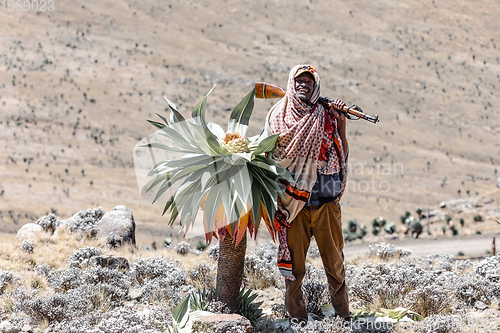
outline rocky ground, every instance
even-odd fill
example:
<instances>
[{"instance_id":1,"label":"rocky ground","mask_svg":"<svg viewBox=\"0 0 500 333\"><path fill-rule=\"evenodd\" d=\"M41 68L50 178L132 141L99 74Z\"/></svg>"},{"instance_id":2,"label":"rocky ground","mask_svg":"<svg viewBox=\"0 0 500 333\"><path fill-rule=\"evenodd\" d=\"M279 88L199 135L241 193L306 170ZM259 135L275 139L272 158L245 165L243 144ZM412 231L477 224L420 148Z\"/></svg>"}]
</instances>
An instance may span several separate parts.
<instances>
[{"instance_id":1,"label":"rocky ground","mask_svg":"<svg viewBox=\"0 0 500 333\"><path fill-rule=\"evenodd\" d=\"M41 229L31 234L19 233L19 239L1 242L0 250L0 333L35 332L49 333L84 332L169 332L168 327L174 325L172 310L189 295L214 287L218 253L217 245L202 249L195 249L186 242L142 250L129 242L116 243L117 237L100 236L99 229L108 214L99 209L78 212L68 220L62 220L52 214L40 218L36 223ZM317 247L313 245L308 252L307 274L303 283L304 295L310 316L307 326L290 325L283 306L284 281L276 266L277 246L271 243L262 243L248 251L245 260L244 287L253 289L263 313L262 319L249 321L243 317L225 317L221 302L207 303L204 309L211 317L200 317L200 322L192 319L193 331L206 332L206 327L213 327L219 332L433 332L484 332L497 330L500 324L500 259L498 255L479 260L456 260L453 256L441 253L422 256L412 255L412 251L390 244L381 243L371 246L365 253L348 258L346 262L346 278L353 321L346 323L333 317L334 312L329 302L326 279ZM251 312L242 312L248 319Z\"/></svg>"}]
</instances>

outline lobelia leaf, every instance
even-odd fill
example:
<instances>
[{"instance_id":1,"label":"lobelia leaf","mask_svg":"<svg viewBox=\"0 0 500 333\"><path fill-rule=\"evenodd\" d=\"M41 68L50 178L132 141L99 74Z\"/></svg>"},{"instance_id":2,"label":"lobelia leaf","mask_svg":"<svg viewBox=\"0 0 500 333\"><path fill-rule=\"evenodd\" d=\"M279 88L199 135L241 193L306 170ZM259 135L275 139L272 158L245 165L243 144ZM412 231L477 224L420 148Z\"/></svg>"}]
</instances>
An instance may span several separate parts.
<instances>
[{"instance_id":1,"label":"lobelia leaf","mask_svg":"<svg viewBox=\"0 0 500 333\"><path fill-rule=\"evenodd\" d=\"M219 125L211 122L210 121L207 125L208 129L220 140L222 141L224 138L226 133L225 132Z\"/></svg>"},{"instance_id":2,"label":"lobelia leaf","mask_svg":"<svg viewBox=\"0 0 500 333\"><path fill-rule=\"evenodd\" d=\"M207 94L195 107L192 112L192 117L195 122L196 123L203 126L203 128L204 128L210 131L206 123L205 119L205 115L207 100L208 95L212 92L215 87L215 84L210 91Z\"/></svg>"},{"instance_id":3,"label":"lobelia leaf","mask_svg":"<svg viewBox=\"0 0 500 333\"><path fill-rule=\"evenodd\" d=\"M260 211L261 197L262 197L260 189L257 182L253 181L253 177L250 173L250 179L252 191L252 217L255 224L255 229L258 230L258 227L260 223L261 218Z\"/></svg>"},{"instance_id":4,"label":"lobelia leaf","mask_svg":"<svg viewBox=\"0 0 500 333\"><path fill-rule=\"evenodd\" d=\"M228 155L229 153L225 147L221 145L215 135L207 129L203 128L203 126L196 124L191 124L194 130L194 134L202 143L202 149L204 149L205 153L212 156Z\"/></svg>"},{"instance_id":5,"label":"lobelia leaf","mask_svg":"<svg viewBox=\"0 0 500 333\"><path fill-rule=\"evenodd\" d=\"M285 180L289 182L295 182L294 178L293 177L288 170L273 160L267 157L260 155L259 156L255 156L255 158L251 161L257 161L270 165L274 166L277 173L277 174ZM263 169L267 169L267 166L266 168L262 167Z\"/></svg>"},{"instance_id":6,"label":"lobelia leaf","mask_svg":"<svg viewBox=\"0 0 500 333\"><path fill-rule=\"evenodd\" d=\"M150 143L148 144L142 145L139 147L146 148L152 148L165 150L170 152L179 153L186 153L184 154L191 153L197 153L197 151L195 150L179 148L172 147L162 143Z\"/></svg>"},{"instance_id":7,"label":"lobelia leaf","mask_svg":"<svg viewBox=\"0 0 500 333\"><path fill-rule=\"evenodd\" d=\"M169 208L172 209L173 207L174 200L174 196L172 195L167 201L163 210L162 215L162 216L166 213Z\"/></svg>"},{"instance_id":8,"label":"lobelia leaf","mask_svg":"<svg viewBox=\"0 0 500 333\"><path fill-rule=\"evenodd\" d=\"M228 133L232 133L237 132L243 137L245 137L247 130L249 122L250 117L252 113L254 105L255 91L255 86L232 111L228 125Z\"/></svg>"},{"instance_id":9,"label":"lobelia leaf","mask_svg":"<svg viewBox=\"0 0 500 333\"><path fill-rule=\"evenodd\" d=\"M221 188L219 183L211 188L206 200L204 210L205 208L205 216L207 225L206 226L206 232L212 231L214 219L217 210L222 202L221 199Z\"/></svg>"},{"instance_id":10,"label":"lobelia leaf","mask_svg":"<svg viewBox=\"0 0 500 333\"><path fill-rule=\"evenodd\" d=\"M264 139L260 142L255 150L252 154L253 155L259 155L266 152L270 152L274 150L279 137L279 134L275 134Z\"/></svg>"},{"instance_id":11,"label":"lobelia leaf","mask_svg":"<svg viewBox=\"0 0 500 333\"><path fill-rule=\"evenodd\" d=\"M189 309L189 295L171 311L172 316L176 324L180 324L183 320Z\"/></svg>"},{"instance_id":12,"label":"lobelia leaf","mask_svg":"<svg viewBox=\"0 0 500 333\"><path fill-rule=\"evenodd\" d=\"M169 122L168 121L165 117L158 113L156 113L159 118L163 121L166 126L169 126Z\"/></svg>"},{"instance_id":13,"label":"lobelia leaf","mask_svg":"<svg viewBox=\"0 0 500 333\"><path fill-rule=\"evenodd\" d=\"M147 120L148 122L159 129L164 129L162 128L167 127L166 125L156 121L151 120Z\"/></svg>"},{"instance_id":14,"label":"lobelia leaf","mask_svg":"<svg viewBox=\"0 0 500 333\"><path fill-rule=\"evenodd\" d=\"M175 173L167 173L154 179L146 190L145 194L146 193L148 192L162 182L166 180L168 181L174 174Z\"/></svg>"},{"instance_id":15,"label":"lobelia leaf","mask_svg":"<svg viewBox=\"0 0 500 333\"><path fill-rule=\"evenodd\" d=\"M182 115L178 111L175 105L175 104L170 101L164 96L164 97L168 104L171 111L170 118L170 126L174 129L181 133L186 139L190 141L194 141L194 137L193 136L188 125L188 123Z\"/></svg>"},{"instance_id":16,"label":"lobelia leaf","mask_svg":"<svg viewBox=\"0 0 500 333\"><path fill-rule=\"evenodd\" d=\"M157 134L162 135L167 137L184 148L188 150L195 150L196 146L194 148L193 146L187 139L186 141L185 134L184 134L179 133L176 129L169 127L165 126L160 130L162 131Z\"/></svg>"},{"instance_id":17,"label":"lobelia leaf","mask_svg":"<svg viewBox=\"0 0 500 333\"><path fill-rule=\"evenodd\" d=\"M176 206L174 202L171 212L171 216L169 222L168 221L169 226L172 226L179 213L177 208L177 204Z\"/></svg>"}]
</instances>

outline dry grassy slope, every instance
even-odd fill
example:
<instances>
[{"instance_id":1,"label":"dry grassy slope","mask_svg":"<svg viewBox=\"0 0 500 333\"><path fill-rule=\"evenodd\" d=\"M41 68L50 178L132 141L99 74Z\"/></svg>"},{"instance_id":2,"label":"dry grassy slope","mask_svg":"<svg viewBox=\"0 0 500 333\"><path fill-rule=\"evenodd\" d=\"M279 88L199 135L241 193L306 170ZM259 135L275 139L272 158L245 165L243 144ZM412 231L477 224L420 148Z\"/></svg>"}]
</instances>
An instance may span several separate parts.
<instances>
[{"instance_id":1,"label":"dry grassy slope","mask_svg":"<svg viewBox=\"0 0 500 333\"><path fill-rule=\"evenodd\" d=\"M380 115L381 123L374 125L363 121L349 122L351 176L350 187L343 200L344 216L368 223L374 217L382 215L392 221L417 205L425 207L450 198L480 195L494 189L498 175L500 122L498 89L500 68L498 39L500 7L497 1L415 1L403 4L399 1L284 1L172 1L159 5L153 1L93 0L81 5L56 1L54 12L41 14L0 12L0 128L0 194L1 230L11 231L53 209L63 218L86 207L102 206L106 211L118 204L125 204L132 209L141 231L162 229L161 209L140 198L134 176L132 151L135 144L152 130L146 121L166 106L161 96L166 95L186 113L217 82L217 87L209 98L208 119L226 123L231 109L258 80L285 86L289 68L298 63L310 63L317 67L322 78L322 94L360 105L367 113ZM256 101L251 134L259 133L270 101Z\"/></svg>"}]
</instances>

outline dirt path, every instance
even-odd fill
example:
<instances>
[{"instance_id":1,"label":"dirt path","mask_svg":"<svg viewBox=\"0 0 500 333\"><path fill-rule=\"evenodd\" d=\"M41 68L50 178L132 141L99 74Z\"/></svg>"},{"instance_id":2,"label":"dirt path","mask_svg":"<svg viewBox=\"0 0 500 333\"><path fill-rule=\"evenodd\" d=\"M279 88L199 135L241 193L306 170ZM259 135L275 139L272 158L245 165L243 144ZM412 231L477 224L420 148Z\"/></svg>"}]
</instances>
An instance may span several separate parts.
<instances>
[{"instance_id":1,"label":"dirt path","mask_svg":"<svg viewBox=\"0 0 500 333\"><path fill-rule=\"evenodd\" d=\"M486 236L464 237L432 239L420 239L398 240L388 241L386 242L403 248L411 250L413 255L418 256L425 256L430 254L442 252L450 254L456 257L461 250L466 257L476 257L485 256L487 251L491 251L492 240L495 235L490 235ZM369 248L369 244L346 244L344 251L346 258L360 254L364 254ZM500 234L496 234L497 246L497 254L500 247Z\"/></svg>"}]
</instances>

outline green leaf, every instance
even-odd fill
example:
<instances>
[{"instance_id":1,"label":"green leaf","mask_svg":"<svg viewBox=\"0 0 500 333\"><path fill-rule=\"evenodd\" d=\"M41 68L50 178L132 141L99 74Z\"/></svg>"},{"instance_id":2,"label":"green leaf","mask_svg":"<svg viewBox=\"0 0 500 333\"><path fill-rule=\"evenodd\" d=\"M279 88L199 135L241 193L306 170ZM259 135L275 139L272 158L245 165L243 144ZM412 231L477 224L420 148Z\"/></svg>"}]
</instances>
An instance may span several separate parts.
<instances>
[{"instance_id":1,"label":"green leaf","mask_svg":"<svg viewBox=\"0 0 500 333\"><path fill-rule=\"evenodd\" d=\"M177 207L178 206L174 203L172 208L171 215L169 222L168 221L169 226L172 226L179 213Z\"/></svg>"},{"instance_id":2,"label":"green leaf","mask_svg":"<svg viewBox=\"0 0 500 333\"><path fill-rule=\"evenodd\" d=\"M232 111L228 125L228 133L238 132L243 138L246 134L249 122L250 117L252 113L254 105L255 86Z\"/></svg>"},{"instance_id":3,"label":"green leaf","mask_svg":"<svg viewBox=\"0 0 500 333\"><path fill-rule=\"evenodd\" d=\"M173 208L173 205L172 205L174 202L174 196L172 195L167 201L163 210L162 215L162 216L166 213L169 208Z\"/></svg>"},{"instance_id":4,"label":"green leaf","mask_svg":"<svg viewBox=\"0 0 500 333\"><path fill-rule=\"evenodd\" d=\"M190 299L189 295L172 310L172 316L174 320L177 324L181 323L185 316L188 312L189 308L189 299Z\"/></svg>"},{"instance_id":5,"label":"green leaf","mask_svg":"<svg viewBox=\"0 0 500 333\"><path fill-rule=\"evenodd\" d=\"M194 134L198 141L202 143L201 147L204 149L205 153L212 156L228 155L229 153L225 147L220 144L218 140L213 133L206 129L202 126L197 124L191 124L194 130Z\"/></svg>"},{"instance_id":6,"label":"green leaf","mask_svg":"<svg viewBox=\"0 0 500 333\"><path fill-rule=\"evenodd\" d=\"M185 119L178 111L175 105L165 97L164 97L167 102L169 106L171 111L170 118L170 126L174 129L180 132L187 140L192 141L194 140L193 136L189 128L188 123Z\"/></svg>"},{"instance_id":7,"label":"green leaf","mask_svg":"<svg viewBox=\"0 0 500 333\"><path fill-rule=\"evenodd\" d=\"M168 183L170 182L169 180L165 180L160 186L158 191L155 196L155 197L153 200L153 205L171 186L172 185Z\"/></svg>"},{"instance_id":8,"label":"green leaf","mask_svg":"<svg viewBox=\"0 0 500 333\"><path fill-rule=\"evenodd\" d=\"M277 141L279 137L279 134L275 134L266 138L260 142L256 149L252 154L253 155L258 155L266 152L270 152L274 150L276 146Z\"/></svg>"},{"instance_id":9,"label":"green leaf","mask_svg":"<svg viewBox=\"0 0 500 333\"><path fill-rule=\"evenodd\" d=\"M278 193L273 186L267 183L261 175L259 175L259 172L253 172L252 175L259 183L259 187L261 190L261 200L268 215L271 221L273 220L274 216L277 206L277 197Z\"/></svg>"},{"instance_id":10,"label":"green leaf","mask_svg":"<svg viewBox=\"0 0 500 333\"><path fill-rule=\"evenodd\" d=\"M189 150L181 148L177 148L161 143L149 143L151 144L142 145L139 147L146 148L152 148L165 150L170 152L179 153L196 153L197 151L191 149Z\"/></svg>"},{"instance_id":11,"label":"green leaf","mask_svg":"<svg viewBox=\"0 0 500 333\"><path fill-rule=\"evenodd\" d=\"M295 182L294 178L293 177L288 170L273 160L264 156L260 155L259 156L255 156L255 158L251 161L258 161L266 164L275 166L275 170L279 175L281 177L285 180L289 182ZM262 168L267 169L266 167L262 167Z\"/></svg>"},{"instance_id":12,"label":"green leaf","mask_svg":"<svg viewBox=\"0 0 500 333\"><path fill-rule=\"evenodd\" d=\"M163 116L160 114L156 113L159 118L161 118L161 119L167 127L169 124L168 120Z\"/></svg>"},{"instance_id":13,"label":"green leaf","mask_svg":"<svg viewBox=\"0 0 500 333\"><path fill-rule=\"evenodd\" d=\"M210 131L206 123L205 119L205 115L207 100L208 95L212 92L215 87L215 84L210 91L207 94L195 107L192 112L192 117L194 121L198 124L204 126L202 127Z\"/></svg>"},{"instance_id":14,"label":"green leaf","mask_svg":"<svg viewBox=\"0 0 500 333\"><path fill-rule=\"evenodd\" d=\"M167 127L165 126L159 134L167 137L184 148L188 150L195 150L192 144L185 138L187 136L184 134L182 134L173 128Z\"/></svg>"},{"instance_id":15,"label":"green leaf","mask_svg":"<svg viewBox=\"0 0 500 333\"><path fill-rule=\"evenodd\" d=\"M147 120L148 122L159 129L164 129L162 128L166 127L166 125L156 121L151 120Z\"/></svg>"},{"instance_id":16,"label":"green leaf","mask_svg":"<svg viewBox=\"0 0 500 333\"><path fill-rule=\"evenodd\" d=\"M206 232L212 231L214 220L215 214L222 201L221 196L221 192L226 189L221 189L221 184L217 184L211 188L206 200L205 205L205 217L207 225L206 226Z\"/></svg>"},{"instance_id":17,"label":"green leaf","mask_svg":"<svg viewBox=\"0 0 500 333\"><path fill-rule=\"evenodd\" d=\"M261 197L262 197L260 189L258 185L258 182L254 181L253 182L253 177L250 173L250 179L252 186L252 216L255 226L255 230L258 230L258 228L260 224L261 216L260 209Z\"/></svg>"},{"instance_id":18,"label":"green leaf","mask_svg":"<svg viewBox=\"0 0 500 333\"><path fill-rule=\"evenodd\" d=\"M173 175L173 173L167 173L163 175L158 177L155 179L153 181L149 186L146 191L146 193L150 191L151 189L155 187L159 184L166 180L169 180Z\"/></svg>"}]
</instances>

